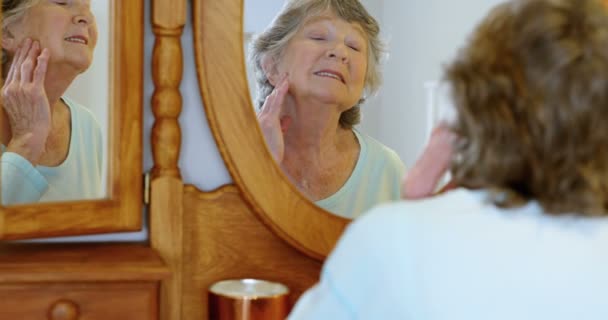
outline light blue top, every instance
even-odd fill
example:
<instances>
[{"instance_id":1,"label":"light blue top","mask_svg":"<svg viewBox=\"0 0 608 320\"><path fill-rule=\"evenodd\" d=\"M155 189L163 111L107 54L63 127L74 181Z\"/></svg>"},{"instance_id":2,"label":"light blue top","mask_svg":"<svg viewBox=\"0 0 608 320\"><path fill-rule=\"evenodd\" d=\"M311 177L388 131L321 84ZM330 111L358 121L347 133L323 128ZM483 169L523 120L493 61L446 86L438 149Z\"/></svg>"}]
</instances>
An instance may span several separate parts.
<instances>
[{"instance_id":1,"label":"light blue top","mask_svg":"<svg viewBox=\"0 0 608 320\"><path fill-rule=\"evenodd\" d=\"M485 192L455 190L432 199L399 203L379 207L351 224L324 266L320 283L304 294L294 308L289 320L312 319L318 320L365 319L462 320L535 320L608 319L608 218L588 218L577 216L548 216L535 201L517 209L500 209L486 202Z\"/></svg>"},{"instance_id":2,"label":"light blue top","mask_svg":"<svg viewBox=\"0 0 608 320\"><path fill-rule=\"evenodd\" d=\"M316 202L317 205L337 215L355 219L375 205L400 199L401 181L405 173L405 166L397 154L391 149L372 138L355 130L353 130L359 142L360 148L359 157L352 173L343 186L335 193L329 197Z\"/></svg>"},{"instance_id":3,"label":"light blue top","mask_svg":"<svg viewBox=\"0 0 608 320\"><path fill-rule=\"evenodd\" d=\"M100 126L91 112L84 107L67 98L62 98L70 110L71 122L71 134L68 155L64 162L57 167L35 166L16 153L8 152L3 153L0 159L1 164L2 190L2 201L3 205L24 203L75 200L99 198L103 196L102 191L102 139Z\"/></svg>"}]
</instances>

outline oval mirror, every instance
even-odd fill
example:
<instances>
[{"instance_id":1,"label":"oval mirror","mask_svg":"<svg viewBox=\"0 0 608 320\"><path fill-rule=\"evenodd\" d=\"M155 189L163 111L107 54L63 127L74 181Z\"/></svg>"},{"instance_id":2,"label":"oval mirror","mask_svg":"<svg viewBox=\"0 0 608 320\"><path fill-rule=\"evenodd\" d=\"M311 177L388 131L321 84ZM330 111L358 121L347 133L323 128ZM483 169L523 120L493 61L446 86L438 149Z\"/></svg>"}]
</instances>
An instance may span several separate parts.
<instances>
[{"instance_id":1,"label":"oval mirror","mask_svg":"<svg viewBox=\"0 0 608 320\"><path fill-rule=\"evenodd\" d=\"M330 252L349 220L334 215L320 209L299 193L295 187L286 179L281 170L274 162L270 153L266 147L253 110L247 83L243 45L243 4L242 0L206 1L194 0L193 5L193 20L195 55L199 84L208 121L226 165L235 183L261 220L280 237L309 256L321 260Z\"/></svg>"},{"instance_id":2,"label":"oval mirror","mask_svg":"<svg viewBox=\"0 0 608 320\"><path fill-rule=\"evenodd\" d=\"M264 30L284 5L284 1L235 0L219 5L194 0L194 23L196 55L200 87L208 119L221 152L235 182L262 220L282 238L309 255L321 259L328 253L350 220L331 213L316 205L294 185L275 162L262 134L253 104L257 96L254 92L256 87L252 63L246 59L251 41ZM425 144L430 131L438 120L441 106L437 101L444 101L446 92L440 84L442 63L449 60L477 21L498 1L474 1L466 6L466 13L461 4L444 0L435 0L418 3L364 0L360 1L380 25L380 37L386 44L386 58L383 62L383 83L376 95L370 97L362 107L362 120L357 129L394 150L407 167L411 167ZM432 21L443 21L439 25Z\"/></svg>"}]
</instances>

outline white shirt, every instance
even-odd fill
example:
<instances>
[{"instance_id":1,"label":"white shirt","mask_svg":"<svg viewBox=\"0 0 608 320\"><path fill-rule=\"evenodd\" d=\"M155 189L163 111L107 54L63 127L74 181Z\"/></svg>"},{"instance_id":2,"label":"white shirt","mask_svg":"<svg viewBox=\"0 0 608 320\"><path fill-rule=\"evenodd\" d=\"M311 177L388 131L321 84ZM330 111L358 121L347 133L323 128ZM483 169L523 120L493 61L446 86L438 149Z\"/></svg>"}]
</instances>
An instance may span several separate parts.
<instances>
[{"instance_id":1,"label":"white shirt","mask_svg":"<svg viewBox=\"0 0 608 320\"><path fill-rule=\"evenodd\" d=\"M474 192L460 189L428 200L403 202L379 207L351 224L324 266L320 283L303 295L290 316L290 320L309 319L324 320L356 319L477 320L549 319L553 320L580 319L590 320L608 319L608 218L589 218L575 215L551 216L543 213L543 209L534 201L521 208L501 209L487 202L485 191Z\"/></svg>"},{"instance_id":2,"label":"white shirt","mask_svg":"<svg viewBox=\"0 0 608 320\"><path fill-rule=\"evenodd\" d=\"M353 130L359 142L360 150L357 162L350 176L342 187L335 193L329 197L315 202L317 205L339 216L352 219L356 218L377 204L400 200L400 188L405 172L405 166L397 154L392 150L371 137Z\"/></svg>"},{"instance_id":3,"label":"white shirt","mask_svg":"<svg viewBox=\"0 0 608 320\"><path fill-rule=\"evenodd\" d=\"M76 200L99 198L103 196L102 175L102 140L100 126L91 112L82 106L64 97L63 100L70 109L71 123L71 134L68 155L64 162L57 167L34 166L24 158L15 153L5 152L0 159L2 184L2 201L3 205L23 203Z\"/></svg>"}]
</instances>

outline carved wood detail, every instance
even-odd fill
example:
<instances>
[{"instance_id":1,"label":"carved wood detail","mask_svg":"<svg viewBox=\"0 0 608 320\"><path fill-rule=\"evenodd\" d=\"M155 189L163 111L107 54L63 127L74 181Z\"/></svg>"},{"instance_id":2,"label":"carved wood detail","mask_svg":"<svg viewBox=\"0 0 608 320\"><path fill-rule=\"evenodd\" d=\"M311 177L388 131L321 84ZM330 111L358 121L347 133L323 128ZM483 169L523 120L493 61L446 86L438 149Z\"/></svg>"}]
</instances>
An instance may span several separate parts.
<instances>
[{"instance_id":1,"label":"carved wood detail","mask_svg":"<svg viewBox=\"0 0 608 320\"><path fill-rule=\"evenodd\" d=\"M183 266L184 287L182 320L207 319L208 313L207 290L210 285L219 280L241 278L258 278L283 283L290 288L290 302L293 304L303 291L318 281L318 276L322 263L307 256L294 248L277 236L258 219L234 185L229 185L212 192L201 192L191 185L184 188L184 219L189 222L184 225L184 240L189 244L184 247L184 256L189 260Z\"/></svg>"},{"instance_id":2,"label":"carved wood detail","mask_svg":"<svg viewBox=\"0 0 608 320\"><path fill-rule=\"evenodd\" d=\"M152 73L155 89L152 100L152 108L155 118L155 123L152 130L152 148L154 163L151 182L150 223L150 231L151 245L161 256L172 271L172 277L161 284L160 301L160 320L181 319L182 273L183 256L182 249L183 245L182 232L183 225L182 210L182 183L178 163L181 141L181 133L178 121L182 106L182 99L179 87L182 77L183 62L180 38L186 19L186 0L152 0L152 24L155 37L152 62Z\"/></svg>"}]
</instances>

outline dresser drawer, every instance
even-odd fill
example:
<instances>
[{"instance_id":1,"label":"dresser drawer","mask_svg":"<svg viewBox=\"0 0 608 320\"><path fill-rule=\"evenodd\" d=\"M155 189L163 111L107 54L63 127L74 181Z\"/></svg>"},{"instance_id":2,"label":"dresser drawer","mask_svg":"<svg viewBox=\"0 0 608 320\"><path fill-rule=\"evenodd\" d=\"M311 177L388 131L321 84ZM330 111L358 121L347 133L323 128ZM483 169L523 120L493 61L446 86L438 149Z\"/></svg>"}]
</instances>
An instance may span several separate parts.
<instances>
[{"instance_id":1,"label":"dresser drawer","mask_svg":"<svg viewBox=\"0 0 608 320\"><path fill-rule=\"evenodd\" d=\"M0 319L39 320L76 320L137 320L158 319L158 282L123 282L115 283L91 282L69 283L54 283L4 284L0 285Z\"/></svg>"}]
</instances>

